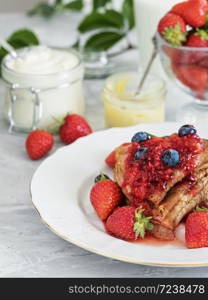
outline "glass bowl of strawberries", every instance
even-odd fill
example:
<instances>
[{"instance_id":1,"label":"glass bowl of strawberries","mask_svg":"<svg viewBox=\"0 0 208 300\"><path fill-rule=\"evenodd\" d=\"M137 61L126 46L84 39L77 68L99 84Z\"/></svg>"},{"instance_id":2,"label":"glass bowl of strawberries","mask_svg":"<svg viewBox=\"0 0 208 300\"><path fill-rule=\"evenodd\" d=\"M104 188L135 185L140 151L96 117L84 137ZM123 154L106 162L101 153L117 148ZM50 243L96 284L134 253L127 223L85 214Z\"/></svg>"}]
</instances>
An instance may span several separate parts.
<instances>
[{"instance_id":1,"label":"glass bowl of strawberries","mask_svg":"<svg viewBox=\"0 0 208 300\"><path fill-rule=\"evenodd\" d=\"M156 37L157 39L157 45L163 68L170 79L185 92L192 96L194 100L178 112L177 119L182 121L196 123L200 124L205 121L206 117L208 120L208 17L208 0L187 0L173 6L171 10L161 19L158 25Z\"/></svg>"}]
</instances>

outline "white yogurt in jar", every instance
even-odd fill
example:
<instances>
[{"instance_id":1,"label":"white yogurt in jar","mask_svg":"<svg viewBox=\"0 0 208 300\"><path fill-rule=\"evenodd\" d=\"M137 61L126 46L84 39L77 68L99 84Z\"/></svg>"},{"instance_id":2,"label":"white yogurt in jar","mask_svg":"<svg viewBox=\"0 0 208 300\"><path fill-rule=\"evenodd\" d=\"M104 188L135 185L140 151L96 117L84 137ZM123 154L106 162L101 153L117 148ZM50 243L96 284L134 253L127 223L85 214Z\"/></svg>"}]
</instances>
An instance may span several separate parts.
<instances>
[{"instance_id":1,"label":"white yogurt in jar","mask_svg":"<svg viewBox=\"0 0 208 300\"><path fill-rule=\"evenodd\" d=\"M26 47L19 51L17 57L12 57L11 55L7 55L4 60L2 66L2 76L6 84L6 96L4 110L5 117L15 129L22 131L28 131L34 128L40 128L52 130L56 123L54 120L62 118L68 113L73 112L83 115L84 111L84 102L82 82L84 73L84 69L76 52L50 48L43 46Z\"/></svg>"},{"instance_id":2,"label":"white yogurt in jar","mask_svg":"<svg viewBox=\"0 0 208 300\"><path fill-rule=\"evenodd\" d=\"M140 54L141 62L145 68L151 55L153 49L152 38L156 32L159 21L173 6L182 0L134 0L135 13L137 33L138 39L138 43ZM157 57L152 67L151 73L152 72L156 74L160 73L164 75L160 62L158 57Z\"/></svg>"}]
</instances>

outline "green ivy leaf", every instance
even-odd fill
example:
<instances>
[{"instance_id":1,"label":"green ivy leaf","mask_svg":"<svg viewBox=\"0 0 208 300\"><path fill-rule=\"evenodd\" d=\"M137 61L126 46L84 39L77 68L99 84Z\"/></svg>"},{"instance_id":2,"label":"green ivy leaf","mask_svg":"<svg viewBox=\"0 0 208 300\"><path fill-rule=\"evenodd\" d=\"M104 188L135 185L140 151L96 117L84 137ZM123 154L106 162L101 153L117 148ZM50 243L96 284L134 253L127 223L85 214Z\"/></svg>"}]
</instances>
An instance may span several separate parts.
<instances>
[{"instance_id":1,"label":"green ivy leaf","mask_svg":"<svg viewBox=\"0 0 208 300\"><path fill-rule=\"evenodd\" d=\"M39 41L36 35L31 30L25 29L21 29L17 31L16 31L8 38L8 42L15 48L17 49L18 48L33 45L38 45L39 43Z\"/></svg>"},{"instance_id":2,"label":"green ivy leaf","mask_svg":"<svg viewBox=\"0 0 208 300\"><path fill-rule=\"evenodd\" d=\"M134 11L134 7L133 0L124 0L122 8L122 13L128 24L128 28L131 29L135 26L135 20Z\"/></svg>"},{"instance_id":3,"label":"green ivy leaf","mask_svg":"<svg viewBox=\"0 0 208 300\"><path fill-rule=\"evenodd\" d=\"M75 0L73 1L72 1L68 3L63 6L64 9L69 9L77 11L83 10L82 9L84 5L83 0Z\"/></svg>"},{"instance_id":4,"label":"green ivy leaf","mask_svg":"<svg viewBox=\"0 0 208 300\"><path fill-rule=\"evenodd\" d=\"M47 3L38 3L35 7L28 12L29 15L32 16L38 14L39 14L47 18L51 17L56 11L55 8L56 7Z\"/></svg>"},{"instance_id":5,"label":"green ivy leaf","mask_svg":"<svg viewBox=\"0 0 208 300\"><path fill-rule=\"evenodd\" d=\"M109 32L104 32L98 33L90 37L87 41L85 45L85 48L89 50L93 49L94 51L96 48L96 51L104 51L109 49L124 37L124 35L116 32L107 31Z\"/></svg>"},{"instance_id":6,"label":"green ivy leaf","mask_svg":"<svg viewBox=\"0 0 208 300\"><path fill-rule=\"evenodd\" d=\"M106 10L105 13L93 12L87 16L86 17L79 25L78 29L81 33L85 33L89 31L101 28L113 28L122 29L124 25L124 19L122 14L114 10Z\"/></svg>"},{"instance_id":7,"label":"green ivy leaf","mask_svg":"<svg viewBox=\"0 0 208 300\"><path fill-rule=\"evenodd\" d=\"M113 1L110 0L93 0L93 9L94 11L100 8L106 7L105 6L109 3Z\"/></svg>"},{"instance_id":8,"label":"green ivy leaf","mask_svg":"<svg viewBox=\"0 0 208 300\"><path fill-rule=\"evenodd\" d=\"M136 237L139 237L144 238L147 229L148 230L152 230L154 226L153 225L151 222L152 218L153 217L147 217L142 213L146 210L145 209L141 209L141 210L135 212L135 217L134 230Z\"/></svg>"}]
</instances>

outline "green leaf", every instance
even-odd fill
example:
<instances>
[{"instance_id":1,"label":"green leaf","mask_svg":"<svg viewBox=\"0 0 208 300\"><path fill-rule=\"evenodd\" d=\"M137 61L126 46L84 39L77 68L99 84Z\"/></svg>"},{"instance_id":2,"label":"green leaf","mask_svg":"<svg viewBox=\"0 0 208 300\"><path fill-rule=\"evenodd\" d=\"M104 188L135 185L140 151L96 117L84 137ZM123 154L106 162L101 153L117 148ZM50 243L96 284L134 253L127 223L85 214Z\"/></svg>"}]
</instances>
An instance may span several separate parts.
<instances>
[{"instance_id":1,"label":"green leaf","mask_svg":"<svg viewBox=\"0 0 208 300\"><path fill-rule=\"evenodd\" d=\"M55 8L54 6L47 3L38 3L35 7L28 12L28 13L30 16L34 15L39 14L43 16L48 18L52 16L55 12Z\"/></svg>"},{"instance_id":2,"label":"green leaf","mask_svg":"<svg viewBox=\"0 0 208 300\"><path fill-rule=\"evenodd\" d=\"M81 33L85 33L89 31L101 28L113 28L122 29L124 25L124 19L122 15L118 12L114 10L106 10L105 13L93 12L87 16L86 17L83 21L79 24L78 29Z\"/></svg>"},{"instance_id":3,"label":"green leaf","mask_svg":"<svg viewBox=\"0 0 208 300\"><path fill-rule=\"evenodd\" d=\"M82 9L84 5L83 2L83 0L75 0L73 1L72 1L68 3L63 6L64 9L69 9L77 11L83 10Z\"/></svg>"},{"instance_id":4,"label":"green leaf","mask_svg":"<svg viewBox=\"0 0 208 300\"><path fill-rule=\"evenodd\" d=\"M15 48L19 48L32 45L38 45L39 43L39 41L37 37L31 30L26 29L22 29L17 31L16 31L8 38L8 42Z\"/></svg>"},{"instance_id":5,"label":"green leaf","mask_svg":"<svg viewBox=\"0 0 208 300\"><path fill-rule=\"evenodd\" d=\"M94 11L100 8L106 7L105 6L109 3L113 1L110 0L93 0L93 9Z\"/></svg>"},{"instance_id":6,"label":"green leaf","mask_svg":"<svg viewBox=\"0 0 208 300\"><path fill-rule=\"evenodd\" d=\"M96 51L104 51L109 49L110 48L120 40L124 37L124 35L119 33L109 31L107 32L102 32L94 35L90 37L87 41L84 48Z\"/></svg>"},{"instance_id":7,"label":"green leaf","mask_svg":"<svg viewBox=\"0 0 208 300\"><path fill-rule=\"evenodd\" d=\"M122 13L128 24L128 28L131 29L135 26L135 22L134 9L133 0L124 0L122 8Z\"/></svg>"},{"instance_id":8,"label":"green leaf","mask_svg":"<svg viewBox=\"0 0 208 300\"><path fill-rule=\"evenodd\" d=\"M136 219L134 226L134 230L136 237L141 236L139 237L144 238L146 230L152 230L154 226L153 225L151 222L152 217L147 217L143 215L144 209L142 209L140 210L135 212L135 221Z\"/></svg>"}]
</instances>

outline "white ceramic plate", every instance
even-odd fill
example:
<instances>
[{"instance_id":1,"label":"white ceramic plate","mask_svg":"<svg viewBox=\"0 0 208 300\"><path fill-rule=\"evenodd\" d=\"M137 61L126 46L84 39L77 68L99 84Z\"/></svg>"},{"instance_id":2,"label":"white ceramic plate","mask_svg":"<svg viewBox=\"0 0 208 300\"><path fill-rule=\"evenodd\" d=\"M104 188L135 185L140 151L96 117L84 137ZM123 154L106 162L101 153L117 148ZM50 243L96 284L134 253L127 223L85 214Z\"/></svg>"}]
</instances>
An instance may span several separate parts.
<instances>
[{"instance_id":1,"label":"white ceramic plate","mask_svg":"<svg viewBox=\"0 0 208 300\"><path fill-rule=\"evenodd\" d=\"M112 237L105 232L103 224L97 217L89 201L89 192L94 180L95 176L101 171L111 175L111 170L105 165L104 160L107 155L117 146L130 140L134 133L138 131L146 131L159 136L163 136L177 131L181 124L173 123L165 123L161 124L144 124L126 128L115 128L97 132L79 140L72 144L62 148L43 162L34 174L31 184L31 191L33 204L39 213L43 222L57 235L70 242L89 251L108 257L128 262L142 264L165 266L203 266L208 265L208 249L204 248L191 250L182 245L166 244L162 246L154 246L150 244L138 243L131 243ZM208 137L206 132L200 132L202 137Z\"/></svg>"}]
</instances>

